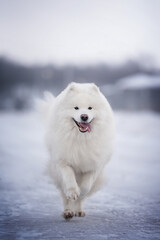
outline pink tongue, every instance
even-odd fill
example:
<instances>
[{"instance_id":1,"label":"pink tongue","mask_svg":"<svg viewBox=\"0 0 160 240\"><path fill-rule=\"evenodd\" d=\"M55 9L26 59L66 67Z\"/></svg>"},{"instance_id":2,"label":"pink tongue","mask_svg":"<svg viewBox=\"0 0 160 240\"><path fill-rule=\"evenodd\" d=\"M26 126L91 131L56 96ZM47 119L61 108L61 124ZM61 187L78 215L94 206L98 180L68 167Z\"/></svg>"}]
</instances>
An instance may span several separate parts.
<instances>
[{"instance_id":1,"label":"pink tongue","mask_svg":"<svg viewBox=\"0 0 160 240\"><path fill-rule=\"evenodd\" d=\"M90 123L79 123L81 131L86 131L91 132L91 128Z\"/></svg>"}]
</instances>

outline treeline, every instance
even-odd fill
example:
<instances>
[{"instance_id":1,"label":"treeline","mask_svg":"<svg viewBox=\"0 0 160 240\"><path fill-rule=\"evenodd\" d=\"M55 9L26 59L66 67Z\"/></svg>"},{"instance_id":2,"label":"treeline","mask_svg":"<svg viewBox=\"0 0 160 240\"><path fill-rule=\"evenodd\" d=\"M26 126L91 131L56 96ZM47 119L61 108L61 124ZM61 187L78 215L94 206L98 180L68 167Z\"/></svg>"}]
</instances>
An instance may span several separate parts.
<instances>
[{"instance_id":1,"label":"treeline","mask_svg":"<svg viewBox=\"0 0 160 240\"><path fill-rule=\"evenodd\" d=\"M54 65L40 66L33 66L27 67L14 62L12 62L4 58L0 58L0 91L8 90L16 87L20 85L31 87L44 88L51 89L49 88L63 89L69 82L74 81L89 82L93 82L99 85L104 85L108 83L114 83L119 79L127 76L132 75L139 73L145 73L149 70L144 69L138 62L133 61L129 61L122 65L118 66L111 66L102 64L91 66L80 67L74 66L65 66L59 67Z\"/></svg>"},{"instance_id":2,"label":"treeline","mask_svg":"<svg viewBox=\"0 0 160 240\"><path fill-rule=\"evenodd\" d=\"M121 65L117 66L113 66L105 64L92 65L88 66L76 66L70 65L62 66L50 65L42 66L38 65L30 66L25 66L20 64L1 57L0 60L0 109L8 109L12 108L21 109L25 108L30 107L30 103L32 99L35 95L39 95L45 90L49 90L56 94L66 87L68 83L73 81L80 82L93 82L100 86L107 84L112 84L121 78L125 77L139 73L153 73L156 71L146 69L137 61L128 61Z\"/></svg>"}]
</instances>

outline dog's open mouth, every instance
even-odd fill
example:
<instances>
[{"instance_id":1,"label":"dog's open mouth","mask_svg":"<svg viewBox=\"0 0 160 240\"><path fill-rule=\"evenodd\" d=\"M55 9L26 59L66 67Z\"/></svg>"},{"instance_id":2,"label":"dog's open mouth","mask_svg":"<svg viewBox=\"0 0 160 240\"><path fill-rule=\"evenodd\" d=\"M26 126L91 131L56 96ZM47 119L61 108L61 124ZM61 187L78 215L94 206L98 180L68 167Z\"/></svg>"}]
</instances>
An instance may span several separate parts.
<instances>
[{"instance_id":1,"label":"dog's open mouth","mask_svg":"<svg viewBox=\"0 0 160 240\"><path fill-rule=\"evenodd\" d=\"M73 119L76 124L78 127L80 132L84 133L88 131L89 132L91 132L91 122L87 123L78 122L74 119Z\"/></svg>"}]
</instances>

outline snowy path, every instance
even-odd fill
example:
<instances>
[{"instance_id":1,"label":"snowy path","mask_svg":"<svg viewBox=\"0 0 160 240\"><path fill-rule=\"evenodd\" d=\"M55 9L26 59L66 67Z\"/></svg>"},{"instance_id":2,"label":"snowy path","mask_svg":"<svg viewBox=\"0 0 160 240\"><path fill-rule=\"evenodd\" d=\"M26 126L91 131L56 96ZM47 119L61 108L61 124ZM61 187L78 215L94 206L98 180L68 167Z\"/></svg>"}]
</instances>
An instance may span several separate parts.
<instances>
[{"instance_id":1,"label":"snowy path","mask_svg":"<svg viewBox=\"0 0 160 240\"><path fill-rule=\"evenodd\" d=\"M75 218L69 221L65 221L60 215L62 210L61 202L57 190L50 184L49 180L43 173L47 155L43 141L43 134L42 127L33 113L1 113L0 116L0 219L0 239L5 240L40 239L78 239L89 240L114 239L139 240L143 239L156 240L160 239L160 115L156 114L143 113L139 114L120 113L116 113L117 130L116 153L107 168L109 183L103 190L87 200L84 206L87 214L86 218Z\"/></svg>"}]
</instances>

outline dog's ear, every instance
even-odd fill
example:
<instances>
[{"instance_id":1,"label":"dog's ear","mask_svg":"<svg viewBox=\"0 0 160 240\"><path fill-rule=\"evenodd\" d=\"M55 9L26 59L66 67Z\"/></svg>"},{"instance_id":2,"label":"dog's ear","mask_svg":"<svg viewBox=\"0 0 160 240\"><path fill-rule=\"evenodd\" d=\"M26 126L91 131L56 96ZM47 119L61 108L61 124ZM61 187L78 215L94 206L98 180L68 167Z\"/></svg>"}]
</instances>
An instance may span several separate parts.
<instances>
[{"instance_id":1,"label":"dog's ear","mask_svg":"<svg viewBox=\"0 0 160 240\"><path fill-rule=\"evenodd\" d=\"M91 86L94 91L99 93L100 90L99 89L94 83L91 83Z\"/></svg>"},{"instance_id":2,"label":"dog's ear","mask_svg":"<svg viewBox=\"0 0 160 240\"><path fill-rule=\"evenodd\" d=\"M75 91L76 89L76 83L75 82L71 82L68 86L68 89L71 91Z\"/></svg>"}]
</instances>

